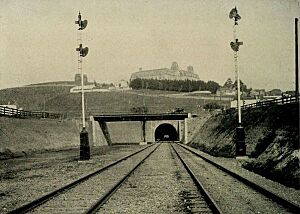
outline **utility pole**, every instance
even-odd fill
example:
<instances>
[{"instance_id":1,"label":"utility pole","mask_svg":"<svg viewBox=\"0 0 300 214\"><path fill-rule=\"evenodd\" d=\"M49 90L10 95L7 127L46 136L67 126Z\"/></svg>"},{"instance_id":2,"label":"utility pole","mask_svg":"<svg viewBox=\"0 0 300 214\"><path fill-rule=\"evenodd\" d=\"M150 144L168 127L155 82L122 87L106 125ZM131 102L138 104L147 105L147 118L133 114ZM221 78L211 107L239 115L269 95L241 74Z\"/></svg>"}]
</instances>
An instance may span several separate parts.
<instances>
[{"instance_id":1,"label":"utility pole","mask_svg":"<svg viewBox=\"0 0 300 214\"><path fill-rule=\"evenodd\" d=\"M86 129L85 112L85 107L84 86L84 78L82 66L83 57L85 57L88 53L88 47L83 48L82 43L82 30L86 28L87 24L87 20L83 20L82 21L80 12L79 12L77 21L75 21L75 24L78 24L79 27L77 32L77 36L78 48L75 49L78 53L78 73L81 73L81 91L82 121L82 130L80 133L80 160L89 160L90 158L90 149L89 142L88 133Z\"/></svg>"},{"instance_id":2,"label":"utility pole","mask_svg":"<svg viewBox=\"0 0 300 214\"><path fill-rule=\"evenodd\" d=\"M296 98L296 102L299 106L299 66L298 61L299 63L298 58L298 18L295 18L295 92Z\"/></svg>"},{"instance_id":3,"label":"utility pole","mask_svg":"<svg viewBox=\"0 0 300 214\"><path fill-rule=\"evenodd\" d=\"M221 86L219 87L220 97L220 105L221 109L223 109L222 106L222 99Z\"/></svg>"},{"instance_id":4,"label":"utility pole","mask_svg":"<svg viewBox=\"0 0 300 214\"><path fill-rule=\"evenodd\" d=\"M236 6L235 8L234 8L230 11L229 18L234 20L233 31L234 42L231 42L230 45L232 49L234 52L234 64L236 77L237 85L237 99L238 119L238 125L236 129L236 156L242 156L246 155L245 137L245 133L244 129L242 125L241 104L240 95L240 82L238 64L238 56L239 46L244 44L242 43L244 42L239 42L237 37L237 33L236 33L238 22L241 18L241 17L238 13Z\"/></svg>"}]
</instances>

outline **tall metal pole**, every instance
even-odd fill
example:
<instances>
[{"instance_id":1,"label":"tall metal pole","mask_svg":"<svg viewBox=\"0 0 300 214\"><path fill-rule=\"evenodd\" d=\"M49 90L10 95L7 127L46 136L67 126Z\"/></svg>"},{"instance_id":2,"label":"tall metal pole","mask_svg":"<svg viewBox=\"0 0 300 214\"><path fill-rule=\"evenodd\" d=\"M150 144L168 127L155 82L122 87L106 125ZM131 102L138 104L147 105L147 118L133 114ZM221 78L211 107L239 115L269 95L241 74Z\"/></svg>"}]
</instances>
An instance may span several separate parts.
<instances>
[{"instance_id":1,"label":"tall metal pole","mask_svg":"<svg viewBox=\"0 0 300 214\"><path fill-rule=\"evenodd\" d=\"M295 18L295 90L296 100L296 104L298 108L298 114L300 114L299 103L299 69L298 48L298 18ZM299 119L298 121L298 133L299 131ZM300 151L300 147L298 147L298 151Z\"/></svg>"},{"instance_id":2,"label":"tall metal pole","mask_svg":"<svg viewBox=\"0 0 300 214\"><path fill-rule=\"evenodd\" d=\"M80 11L78 15L78 20L74 23L79 25L77 36L78 48L76 48L76 51L78 51L78 73L81 73L81 97L82 117L82 130L80 133L80 160L89 160L90 158L90 149L89 142L88 133L86 129L85 112L85 106L84 85L84 76L82 67L83 57L87 56L88 51L88 47L84 48L82 46L82 33L81 35L82 30L86 28L87 24L87 20L82 21Z\"/></svg>"},{"instance_id":3,"label":"tall metal pole","mask_svg":"<svg viewBox=\"0 0 300 214\"><path fill-rule=\"evenodd\" d=\"M238 119L238 125L236 129L236 156L242 156L246 155L245 136L245 132L243 127L242 126L241 106L240 104L241 100L240 99L240 82L238 64L238 56L239 46L244 44L242 43L244 42L239 42L236 33L237 35L236 30L238 23L238 22L241 18L241 17L238 13L236 6L235 8L234 8L230 11L229 18L234 20L233 32L234 42L231 42L230 45L234 52L234 64L236 77L237 85L237 99Z\"/></svg>"},{"instance_id":4,"label":"tall metal pole","mask_svg":"<svg viewBox=\"0 0 300 214\"><path fill-rule=\"evenodd\" d=\"M238 49L234 50L234 64L236 77L237 85L237 99L238 117L238 124L241 125L242 120L241 113L240 96L240 80L239 76L238 61ZM235 21L233 27L233 33L234 41L238 42L237 35L237 28L236 30L237 25L237 21Z\"/></svg>"},{"instance_id":5,"label":"tall metal pole","mask_svg":"<svg viewBox=\"0 0 300 214\"><path fill-rule=\"evenodd\" d=\"M84 74L83 76L83 72L81 69L81 91L82 97L81 95L82 99L82 125L83 123L82 127L85 129L86 128L85 121L85 104L84 89L84 82L83 78Z\"/></svg>"},{"instance_id":6,"label":"tall metal pole","mask_svg":"<svg viewBox=\"0 0 300 214\"><path fill-rule=\"evenodd\" d=\"M235 69L237 85L237 100L238 116L238 125L240 126L242 122L241 109L241 107L240 102L241 104L240 97L240 80L239 76L238 61L238 54L236 50L234 53L234 59Z\"/></svg>"},{"instance_id":7,"label":"tall metal pole","mask_svg":"<svg viewBox=\"0 0 300 214\"><path fill-rule=\"evenodd\" d=\"M80 53L80 51L78 51L78 73L81 74L81 96L82 112L82 126L84 130L86 128L85 119L85 105L84 88L84 79L83 81L84 76L82 68L82 57ZM78 30L77 38L78 44L78 45L82 44L82 34L80 30Z\"/></svg>"},{"instance_id":8,"label":"tall metal pole","mask_svg":"<svg viewBox=\"0 0 300 214\"><path fill-rule=\"evenodd\" d=\"M296 103L300 104L299 103L299 72L298 55L298 18L295 18L295 87Z\"/></svg>"}]
</instances>

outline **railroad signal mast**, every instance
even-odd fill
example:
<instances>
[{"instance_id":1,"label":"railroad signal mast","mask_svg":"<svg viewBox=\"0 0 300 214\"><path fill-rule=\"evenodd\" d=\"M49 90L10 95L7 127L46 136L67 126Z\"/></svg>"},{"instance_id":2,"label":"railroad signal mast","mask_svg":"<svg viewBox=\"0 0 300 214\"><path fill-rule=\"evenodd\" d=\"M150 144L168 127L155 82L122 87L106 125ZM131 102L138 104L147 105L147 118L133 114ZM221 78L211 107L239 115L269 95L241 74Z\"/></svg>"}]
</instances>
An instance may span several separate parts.
<instances>
[{"instance_id":1,"label":"railroad signal mast","mask_svg":"<svg viewBox=\"0 0 300 214\"><path fill-rule=\"evenodd\" d=\"M236 7L231 10L229 14L229 18L234 20L233 31L233 33L234 41L229 44L234 52L234 62L235 72L237 84L237 99L238 119L238 125L236 129L236 156L244 156L246 155L245 136L245 132L243 127L242 126L241 108L240 91L240 82L238 64L238 56L239 46L244 44L242 43L244 42L240 42L237 37L237 30L238 22L241 18Z\"/></svg>"},{"instance_id":2,"label":"railroad signal mast","mask_svg":"<svg viewBox=\"0 0 300 214\"><path fill-rule=\"evenodd\" d=\"M298 51L298 18L295 18L295 88L296 102L299 108L299 68Z\"/></svg>"},{"instance_id":3,"label":"railroad signal mast","mask_svg":"<svg viewBox=\"0 0 300 214\"><path fill-rule=\"evenodd\" d=\"M84 85L84 78L82 66L83 58L87 55L89 50L88 47L83 48L82 41L82 30L84 30L87 26L87 20L82 20L81 17L81 13L79 12L77 21L75 21L75 24L78 24L79 27L77 31L77 38L78 48L75 49L78 53L78 73L81 74L81 89L82 119L82 130L80 133L80 160L89 160L90 158L90 151L88 133L86 129L85 116L85 106Z\"/></svg>"}]
</instances>

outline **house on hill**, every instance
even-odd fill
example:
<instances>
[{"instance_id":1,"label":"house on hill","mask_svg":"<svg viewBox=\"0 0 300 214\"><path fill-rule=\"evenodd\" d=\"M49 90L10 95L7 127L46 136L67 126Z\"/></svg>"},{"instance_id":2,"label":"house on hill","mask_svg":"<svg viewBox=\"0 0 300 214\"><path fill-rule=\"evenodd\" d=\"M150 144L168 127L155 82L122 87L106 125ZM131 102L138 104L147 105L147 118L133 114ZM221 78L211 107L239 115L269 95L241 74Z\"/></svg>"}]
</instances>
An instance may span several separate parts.
<instances>
[{"instance_id":1,"label":"house on hill","mask_svg":"<svg viewBox=\"0 0 300 214\"><path fill-rule=\"evenodd\" d=\"M132 74L130 80L131 81L138 78L143 79L147 79L166 80L199 80L199 76L198 75L194 73L193 66L189 66L188 65L187 70L181 70L178 65L177 62L173 62L170 69L168 68L164 68L148 70L142 70L142 68L139 69L139 71Z\"/></svg>"},{"instance_id":2,"label":"house on hill","mask_svg":"<svg viewBox=\"0 0 300 214\"><path fill-rule=\"evenodd\" d=\"M234 84L231 79L232 78L228 78L222 87L221 87L216 91L216 95L219 96L235 96L236 94L236 90L234 86Z\"/></svg>"},{"instance_id":3,"label":"house on hill","mask_svg":"<svg viewBox=\"0 0 300 214\"><path fill-rule=\"evenodd\" d=\"M77 73L76 75L75 73L75 85L77 86L81 86L81 74ZM88 79L86 74L84 74L83 77L83 84L86 85L88 84Z\"/></svg>"},{"instance_id":4,"label":"house on hill","mask_svg":"<svg viewBox=\"0 0 300 214\"><path fill-rule=\"evenodd\" d=\"M267 92L266 95L269 96L281 96L282 95L282 91L279 89L272 89L272 90Z\"/></svg>"},{"instance_id":5,"label":"house on hill","mask_svg":"<svg viewBox=\"0 0 300 214\"><path fill-rule=\"evenodd\" d=\"M266 93L265 89L254 89L250 91L250 97L256 97L262 99L266 94Z\"/></svg>"},{"instance_id":6,"label":"house on hill","mask_svg":"<svg viewBox=\"0 0 300 214\"><path fill-rule=\"evenodd\" d=\"M123 79L119 81L115 83L114 82L114 87L117 89L129 89L129 85L128 81L127 81Z\"/></svg>"}]
</instances>

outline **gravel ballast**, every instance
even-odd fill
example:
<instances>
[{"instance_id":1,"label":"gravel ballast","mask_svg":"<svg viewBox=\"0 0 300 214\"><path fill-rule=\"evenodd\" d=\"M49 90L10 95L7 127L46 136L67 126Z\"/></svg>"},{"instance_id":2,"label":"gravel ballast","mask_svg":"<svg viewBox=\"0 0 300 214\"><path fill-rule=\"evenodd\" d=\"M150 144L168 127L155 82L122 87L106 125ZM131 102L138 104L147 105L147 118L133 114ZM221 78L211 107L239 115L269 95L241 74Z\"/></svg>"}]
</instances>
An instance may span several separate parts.
<instances>
[{"instance_id":1,"label":"gravel ballast","mask_svg":"<svg viewBox=\"0 0 300 214\"><path fill-rule=\"evenodd\" d=\"M185 146L199 154L202 155L210 160L211 160L224 167L238 174L259 185L269 190L270 190L280 196L300 205L300 190L297 190L293 188L287 187L277 182L268 179L262 176L250 171L245 169L241 166L244 160L243 159L227 158L219 157L215 157L201 151L188 146L184 145Z\"/></svg>"},{"instance_id":2,"label":"gravel ballast","mask_svg":"<svg viewBox=\"0 0 300 214\"><path fill-rule=\"evenodd\" d=\"M33 200L64 185L65 185L82 176L92 172L112 162L145 147L143 146L114 146L112 147L108 147L92 148L91 160L82 162L78 161L79 153L79 149L75 149L66 151L60 151L36 154L29 157L4 160L0 161L0 213L5 213Z\"/></svg>"},{"instance_id":3,"label":"gravel ballast","mask_svg":"<svg viewBox=\"0 0 300 214\"><path fill-rule=\"evenodd\" d=\"M163 143L134 173L112 197L108 201L99 211L99 213L190 213L192 210L192 203L187 199L191 195L197 198L198 202L201 197L191 179L174 152L167 143ZM204 206L203 210L210 212L208 208Z\"/></svg>"},{"instance_id":4,"label":"gravel ballast","mask_svg":"<svg viewBox=\"0 0 300 214\"><path fill-rule=\"evenodd\" d=\"M197 211L206 209L204 204L192 181L171 147L168 143L162 143L160 147L142 164L100 210L99 213L192 213ZM114 161L145 147L145 146L127 146L102 147L93 151L91 160L82 162L78 161L79 150L60 151L38 154L25 158L18 158L1 161L0 178L0 213L6 213L72 181L105 166ZM262 195L243 185L199 158L176 145L177 150L183 155L183 159L187 159L188 163L213 197L224 213L288 213L287 211ZM84 191L75 188L60 198L59 202L54 201L48 204L46 208L36 210L37 213L81 213L98 198L135 165L138 160L134 160L120 165L113 170L108 170L96 180L85 186ZM264 187L270 189L280 195L298 203L299 199L299 191L284 186L241 168L241 160L229 158L215 158L196 149L191 149L204 156ZM150 151L140 154L140 160ZM197 198L198 201L190 201L191 196ZM61 210L56 204L60 204Z\"/></svg>"},{"instance_id":5,"label":"gravel ballast","mask_svg":"<svg viewBox=\"0 0 300 214\"><path fill-rule=\"evenodd\" d=\"M199 179L211 194L214 199L221 209L226 213L289 213L286 209L272 201L268 198L264 196L225 173L198 157L184 149L177 146L177 147L181 154L183 154L187 162L194 171Z\"/></svg>"}]
</instances>

